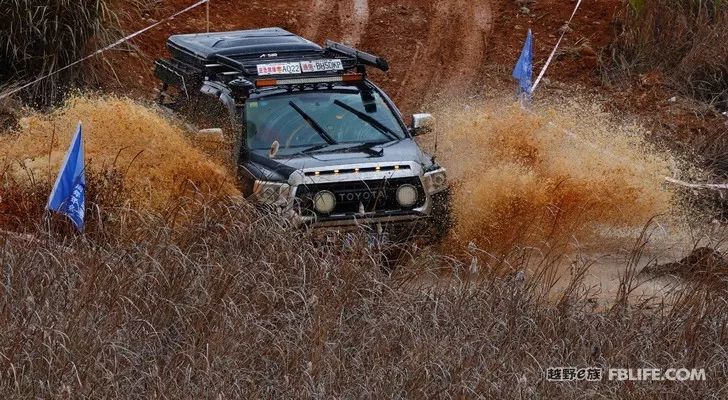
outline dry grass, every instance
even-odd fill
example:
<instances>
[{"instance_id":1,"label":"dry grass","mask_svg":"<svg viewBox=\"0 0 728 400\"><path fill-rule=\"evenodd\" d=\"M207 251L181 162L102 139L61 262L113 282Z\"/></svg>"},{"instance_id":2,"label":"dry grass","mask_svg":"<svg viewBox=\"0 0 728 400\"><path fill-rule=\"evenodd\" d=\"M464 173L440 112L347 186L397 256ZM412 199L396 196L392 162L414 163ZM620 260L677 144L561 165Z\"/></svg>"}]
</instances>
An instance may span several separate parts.
<instances>
[{"instance_id":1,"label":"dry grass","mask_svg":"<svg viewBox=\"0 0 728 400\"><path fill-rule=\"evenodd\" d=\"M728 2L717 0L698 1L690 0L631 0L625 7L620 18L622 28L610 48L611 54L606 65L606 77L613 77L625 72L631 74L657 70L663 72L673 86L683 94L714 106L722 110L728 109L728 31Z\"/></svg>"},{"instance_id":2,"label":"dry grass","mask_svg":"<svg viewBox=\"0 0 728 400\"><path fill-rule=\"evenodd\" d=\"M61 68L114 41L123 36L119 21L135 18L149 8L158 6L155 0L3 0L0 11L0 89L16 87L25 82ZM62 100L69 89L98 84L100 80L113 74L102 58L88 61L52 76L22 91L19 96L27 103L34 106L46 106L55 104Z\"/></svg>"},{"instance_id":3,"label":"dry grass","mask_svg":"<svg viewBox=\"0 0 728 400\"><path fill-rule=\"evenodd\" d=\"M68 0L41 1L35 0L6 0L0 10L0 19L3 23L0 29L0 84L8 82L27 80L50 72L79 59L91 50L90 46L106 44L116 37L117 17L109 0L96 0L90 1ZM24 98L40 105L46 105L58 100L66 89L74 86L79 78L79 68L72 68L37 84L23 92ZM88 79L93 72L87 69L82 79Z\"/></svg>"},{"instance_id":4,"label":"dry grass","mask_svg":"<svg viewBox=\"0 0 728 400\"><path fill-rule=\"evenodd\" d=\"M720 0L695 1L691 0L629 0L617 19L619 30L607 53L602 57L603 77L608 81L618 81L626 77L639 75L649 79L655 78L688 99L690 112L696 115L695 120L705 119L689 132L682 126L677 130L672 127L673 119L660 120L661 126L669 131L673 146L676 142L690 150L689 157L697 159L699 165L715 175L720 182L728 176L728 164L725 155L728 150L728 141L723 124L724 117L716 113L728 111L728 16L728 2Z\"/></svg>"},{"instance_id":5,"label":"dry grass","mask_svg":"<svg viewBox=\"0 0 728 400\"><path fill-rule=\"evenodd\" d=\"M262 214L243 203L192 196L182 197L175 206L159 213L133 211L91 195L89 206L110 223L93 223L84 237L65 232L60 221L41 226L37 215L17 216L36 223L29 236L0 233L0 397L5 398L391 398L396 397L435 398L721 398L728 378L724 363L728 344L725 293L688 290L675 306L651 308L619 301L609 310L596 311L577 279L557 301L545 301L539 275L527 280L469 275L458 261L438 261L440 267L452 271L452 278L437 278L411 266L388 276L379 267L380 254L368 248L362 235L345 247L341 235L331 234L327 242L310 232L293 230L275 216ZM626 383L612 382L559 384L544 381L547 366L612 367L705 367L708 381L680 383ZM31 194L16 186L16 199ZM528 268L527 257L519 268ZM545 271L553 260L541 266Z\"/></svg>"}]
</instances>

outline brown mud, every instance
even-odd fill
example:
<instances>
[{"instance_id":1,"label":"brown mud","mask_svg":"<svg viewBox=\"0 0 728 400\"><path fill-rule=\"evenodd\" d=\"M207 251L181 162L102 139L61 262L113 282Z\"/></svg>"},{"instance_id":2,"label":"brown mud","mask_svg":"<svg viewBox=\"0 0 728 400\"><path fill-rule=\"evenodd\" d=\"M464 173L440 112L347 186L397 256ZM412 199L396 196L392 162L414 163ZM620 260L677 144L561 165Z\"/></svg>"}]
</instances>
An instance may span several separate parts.
<instances>
[{"instance_id":1,"label":"brown mud","mask_svg":"<svg viewBox=\"0 0 728 400\"><path fill-rule=\"evenodd\" d=\"M125 98L89 95L73 97L62 107L48 114L34 112L20 120L19 129L0 136L0 164L5 172L13 174L16 181L22 182L30 179L53 182L79 120L83 122L84 143L88 168L99 171L105 168L116 168L123 172L128 199L137 207L161 208L173 200L178 194L191 186L203 193L238 194L232 175L226 165L212 160L191 140L190 133L180 124L167 118L156 108Z\"/></svg>"}]
</instances>

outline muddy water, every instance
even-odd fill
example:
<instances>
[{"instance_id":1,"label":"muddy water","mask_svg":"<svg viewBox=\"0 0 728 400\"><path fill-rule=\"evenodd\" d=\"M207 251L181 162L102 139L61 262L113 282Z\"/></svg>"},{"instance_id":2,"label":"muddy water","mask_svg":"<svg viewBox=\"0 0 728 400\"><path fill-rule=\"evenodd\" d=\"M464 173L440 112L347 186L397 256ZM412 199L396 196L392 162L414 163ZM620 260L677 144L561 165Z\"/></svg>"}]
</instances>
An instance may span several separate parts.
<instances>
[{"instance_id":1,"label":"muddy water","mask_svg":"<svg viewBox=\"0 0 728 400\"><path fill-rule=\"evenodd\" d=\"M446 245L448 252L472 255L473 245L489 264L505 259L517 269L519 257L528 251L537 258L544 254L563 256L556 265L557 289L565 287L576 264L591 264L584 282L606 298L616 294L620 278L632 254L634 244L648 220L657 226L643 255L634 264L638 270L648 262L673 261L691 247L691 239L684 234L676 216L681 210L670 187L665 185L663 177L672 175L670 168L675 163L668 154L656 150L643 141L644 129L620 121L588 101L540 104L535 111L525 111L510 100L492 100L475 103L452 102L436 112L437 158L448 170L455 188L454 209L455 225ZM635 294L649 295L663 290L670 282L645 282ZM428 149L434 149L435 135L423 138Z\"/></svg>"},{"instance_id":2,"label":"muddy water","mask_svg":"<svg viewBox=\"0 0 728 400\"><path fill-rule=\"evenodd\" d=\"M21 180L31 176L53 182L78 121L83 123L87 167L92 171L114 166L125 173L125 185L130 199L138 206L162 207L182 191L193 186L203 192L237 194L232 175L225 166L212 160L190 141L191 135L184 127L165 117L156 109L126 98L85 96L79 96L71 99L62 107L49 114L33 113L21 120L20 127L17 131L0 135L0 165L10 165L10 171Z\"/></svg>"},{"instance_id":3,"label":"muddy water","mask_svg":"<svg viewBox=\"0 0 728 400\"><path fill-rule=\"evenodd\" d=\"M496 252L508 251L513 245L535 246L540 243L591 239L606 228L640 228L652 217L670 212L673 207L673 195L662 178L671 174L669 157L649 148L639 127L618 124L610 116L595 109L572 108L562 105L545 108L545 112L526 112L517 105L501 101L492 101L486 103L449 107L437 113L438 148L437 156L441 164L447 167L457 189L454 204L456 223L451 239L458 245L473 242L483 249ZM434 137L429 137L427 147L433 147Z\"/></svg>"}]
</instances>

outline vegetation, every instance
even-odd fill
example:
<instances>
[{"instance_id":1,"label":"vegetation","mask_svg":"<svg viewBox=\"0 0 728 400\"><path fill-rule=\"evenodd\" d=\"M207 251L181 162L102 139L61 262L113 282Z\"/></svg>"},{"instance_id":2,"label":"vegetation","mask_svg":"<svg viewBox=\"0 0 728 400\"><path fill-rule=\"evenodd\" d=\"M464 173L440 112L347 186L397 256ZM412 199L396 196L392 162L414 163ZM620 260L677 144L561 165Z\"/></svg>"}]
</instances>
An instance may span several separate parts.
<instances>
[{"instance_id":1,"label":"vegetation","mask_svg":"<svg viewBox=\"0 0 728 400\"><path fill-rule=\"evenodd\" d=\"M42 0L3 0L0 12L0 86L21 83L65 66L79 59L97 47L110 42L118 36L118 19L110 0ZM34 85L23 92L24 98L34 104L47 105L59 100L64 91L80 82L87 82L93 79L93 69L85 68L82 76L79 68L71 68Z\"/></svg>"},{"instance_id":2,"label":"vegetation","mask_svg":"<svg viewBox=\"0 0 728 400\"><path fill-rule=\"evenodd\" d=\"M391 397L581 398L599 395L611 398L720 398L728 375L722 363L728 355L726 295L688 288L675 299L673 307L643 303L627 306L628 279L612 307L600 311L580 284L585 265L576 268L570 287L559 297L547 299L544 289L553 283L547 278L558 257L539 266L524 260L515 269L533 268L544 272L523 278L484 270L479 274L457 261L438 259L431 263L452 273L405 266L390 276L380 271L378 251L369 248L363 235L347 239L333 233L324 241L312 233L292 230L275 216L262 215L245 204L228 199L206 200L187 195L164 213L142 213L118 207L89 207L107 213L105 229L95 223L83 237L58 232L59 221L38 227L28 236L0 233L0 398L58 397L81 398L258 398ZM603 367L706 368L707 381L674 383L601 381L556 384L545 380L545 369L551 366Z\"/></svg>"},{"instance_id":3,"label":"vegetation","mask_svg":"<svg viewBox=\"0 0 728 400\"><path fill-rule=\"evenodd\" d=\"M128 101L106 100L116 114L95 115L86 108L80 109L95 129L86 149L101 158L101 148L112 153L114 162L89 162L86 231L78 235L61 216L42 216L53 173L35 175L27 165L62 152L55 124L37 117L22 121L43 135L9 141L31 155L0 162L0 398L455 398L702 398L723 399L728 379L728 324L726 287L684 283L670 296L640 301L629 298L647 234L637 240L616 297L606 306L595 301L596 288L585 288L583 282L589 263L570 253L573 267L566 288L555 293L557 270L567 255L537 251L518 236L504 244L497 259L471 241L457 257L409 246L405 252L388 246L372 246L365 234L320 233L293 229L279 216L262 213L234 195L205 192L184 173L166 172L188 182L175 192L174 200L150 209L134 208L129 198L129 166L143 163L137 145L150 154L148 141L131 142L134 151L105 140L104 131L129 140L154 132L161 137L173 127L153 123L154 116ZM0 21L9 22L0 29L0 83L27 79L76 59L114 36L114 9L109 1L63 1L1 0ZM706 382L547 382L546 368L559 366L614 368L705 368ZM25 92L25 99L45 104L55 103L63 89L92 73L86 68L61 74ZM615 60L622 71L646 69L655 60L618 43L614 48ZM512 193L502 194L506 220L514 228L513 210L565 209L568 204L547 199L520 207ZM500 131L518 156L539 154L532 135L516 135L511 123ZM625 197L630 204L637 201L608 186L585 186L589 195ZM632 24L649 15L651 6L668 2L633 2ZM161 161L192 165L180 140L172 147L178 157ZM402 266L392 272L382 271L383 260L398 252ZM71 112L58 129L69 134L79 117ZM581 147L556 142L551 148L585 153ZM539 221L530 217L517 232L530 232ZM158 164L142 164L144 175L161 169ZM601 157L585 167L608 177L594 166L606 162ZM132 158L122 163L120 154L127 149ZM483 197L492 194L491 183L481 191ZM563 226L563 218L554 218L553 227ZM493 237L493 228L476 229ZM620 167L639 180L643 175ZM617 203L623 215L628 203ZM548 180L534 179L536 188ZM76 101L82 106L96 102Z\"/></svg>"},{"instance_id":4,"label":"vegetation","mask_svg":"<svg viewBox=\"0 0 728 400\"><path fill-rule=\"evenodd\" d=\"M663 72L673 86L685 95L712 105L722 110L728 110L728 47L724 44L728 43L728 2L720 0L630 0L620 16L621 28L616 39L610 47L611 57L606 75L613 77L618 73L639 73L655 70Z\"/></svg>"}]
</instances>

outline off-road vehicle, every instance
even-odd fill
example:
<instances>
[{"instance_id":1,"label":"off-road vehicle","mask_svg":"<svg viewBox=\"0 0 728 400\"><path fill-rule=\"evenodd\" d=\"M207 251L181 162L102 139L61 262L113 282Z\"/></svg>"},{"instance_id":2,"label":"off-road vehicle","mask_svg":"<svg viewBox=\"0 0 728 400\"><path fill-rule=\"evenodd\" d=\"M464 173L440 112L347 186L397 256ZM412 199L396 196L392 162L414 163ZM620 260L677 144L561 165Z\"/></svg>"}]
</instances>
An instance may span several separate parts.
<instances>
[{"instance_id":1,"label":"off-road vehicle","mask_svg":"<svg viewBox=\"0 0 728 400\"><path fill-rule=\"evenodd\" d=\"M408 127L390 98L367 77L367 66L388 71L388 63L381 58L329 40L324 47L279 28L227 32L174 35L167 42L172 58L156 61L155 74L162 82L160 102L171 109L197 108L201 97L210 99L224 106L234 131L233 156L240 185L244 194L254 201L284 211L297 225L320 226L341 226L361 224L400 226L410 222L429 222L442 234L448 223L448 184L445 170L418 146L413 137L427 131L431 118L430 114L414 114Z\"/></svg>"}]
</instances>

